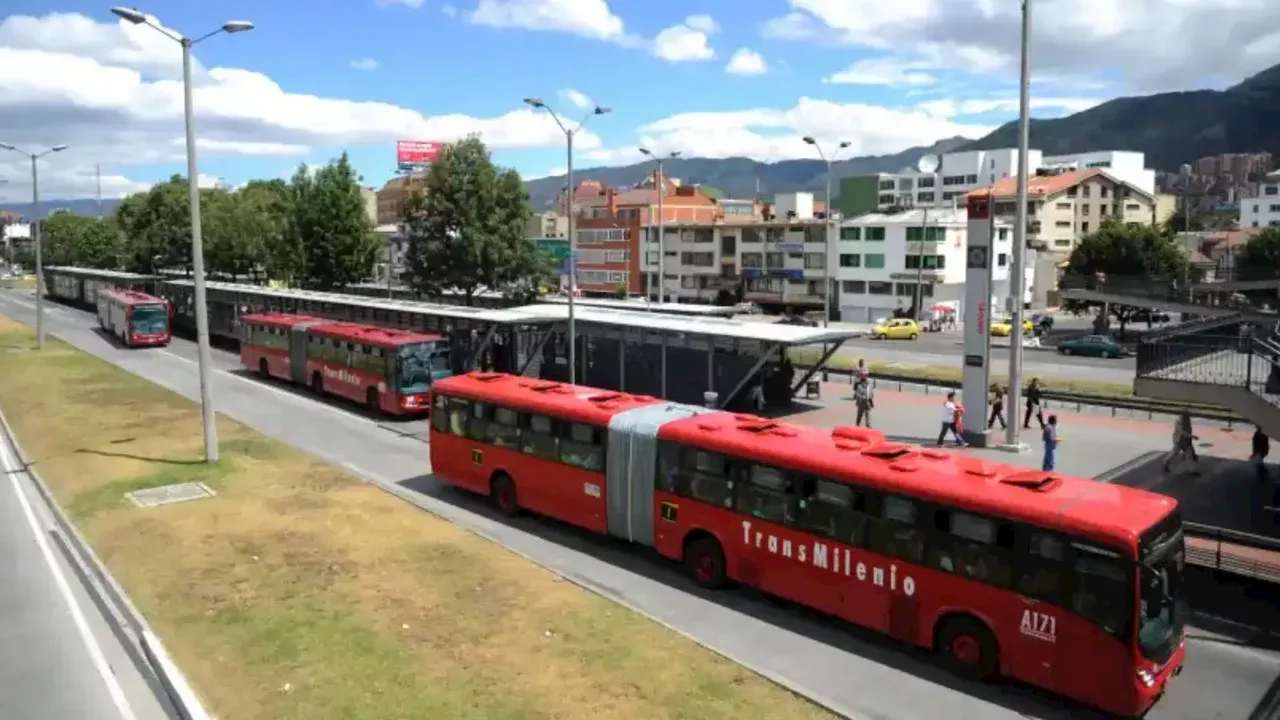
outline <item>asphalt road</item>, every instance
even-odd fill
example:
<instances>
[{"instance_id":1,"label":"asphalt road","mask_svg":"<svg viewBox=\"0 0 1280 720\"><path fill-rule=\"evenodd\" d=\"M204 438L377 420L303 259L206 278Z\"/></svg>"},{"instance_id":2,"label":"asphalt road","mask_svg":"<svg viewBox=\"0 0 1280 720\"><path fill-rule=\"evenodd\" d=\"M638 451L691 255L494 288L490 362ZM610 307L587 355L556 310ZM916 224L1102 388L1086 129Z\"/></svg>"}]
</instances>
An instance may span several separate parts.
<instances>
[{"instance_id":1,"label":"asphalt road","mask_svg":"<svg viewBox=\"0 0 1280 720\"><path fill-rule=\"evenodd\" d=\"M1021 686L987 686L958 681L937 668L926 655L785 603L744 592L701 593L669 564L617 543L536 518L500 519L481 500L449 488L431 477L421 422L399 423L369 419L353 409L316 402L305 394L239 374L235 356L214 351L214 393L220 411L282 441L343 466L430 511L488 537L570 579L620 601L737 660L857 720L917 720L922 717L955 720L1012 720L1016 718L1097 718L1097 714ZM1258 720L1275 717L1280 685L1280 641L1258 630L1202 617L1191 634L1188 667L1149 716L1150 720ZM198 398L194 345L178 340L165 350L123 351L97 333L92 315L54 305L46 319L46 330L94 354L191 398ZM33 303L29 293L0 292L0 313L31 323ZM1199 578L1193 602L1199 609L1230 613L1231 601L1215 608L1219 585L1213 578ZM1280 629L1276 608L1263 602L1249 621Z\"/></svg>"},{"instance_id":2,"label":"asphalt road","mask_svg":"<svg viewBox=\"0 0 1280 720\"><path fill-rule=\"evenodd\" d=\"M0 717L27 720L157 720L167 717L156 690L139 670L138 659L114 633L114 626L82 583L82 579L48 530L55 526L42 500L12 449L0 438L0 461L5 477L0 482L0 604Z\"/></svg>"}]
</instances>

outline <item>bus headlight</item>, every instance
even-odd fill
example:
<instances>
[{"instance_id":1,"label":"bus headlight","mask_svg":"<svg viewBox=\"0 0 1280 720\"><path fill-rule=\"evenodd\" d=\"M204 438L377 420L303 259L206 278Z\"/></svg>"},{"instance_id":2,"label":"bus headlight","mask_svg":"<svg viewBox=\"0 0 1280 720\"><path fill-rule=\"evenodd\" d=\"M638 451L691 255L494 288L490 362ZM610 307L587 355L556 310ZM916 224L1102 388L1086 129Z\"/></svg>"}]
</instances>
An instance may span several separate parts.
<instances>
[{"instance_id":1,"label":"bus headlight","mask_svg":"<svg viewBox=\"0 0 1280 720\"><path fill-rule=\"evenodd\" d=\"M1146 687L1152 687L1155 682L1155 677L1148 671L1144 669L1137 669L1136 673L1139 678Z\"/></svg>"}]
</instances>

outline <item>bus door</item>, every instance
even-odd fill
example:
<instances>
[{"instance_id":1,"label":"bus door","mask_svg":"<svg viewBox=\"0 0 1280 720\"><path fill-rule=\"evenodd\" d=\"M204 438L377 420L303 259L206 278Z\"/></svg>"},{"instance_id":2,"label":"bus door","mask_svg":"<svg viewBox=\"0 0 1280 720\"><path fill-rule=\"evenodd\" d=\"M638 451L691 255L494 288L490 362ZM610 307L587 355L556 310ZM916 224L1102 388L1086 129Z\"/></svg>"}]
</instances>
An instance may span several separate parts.
<instances>
[{"instance_id":1,"label":"bus door","mask_svg":"<svg viewBox=\"0 0 1280 720\"><path fill-rule=\"evenodd\" d=\"M306 385L309 381L307 374L307 351L310 338L307 325L299 324L291 327L289 334L289 355L290 379L295 383Z\"/></svg>"}]
</instances>

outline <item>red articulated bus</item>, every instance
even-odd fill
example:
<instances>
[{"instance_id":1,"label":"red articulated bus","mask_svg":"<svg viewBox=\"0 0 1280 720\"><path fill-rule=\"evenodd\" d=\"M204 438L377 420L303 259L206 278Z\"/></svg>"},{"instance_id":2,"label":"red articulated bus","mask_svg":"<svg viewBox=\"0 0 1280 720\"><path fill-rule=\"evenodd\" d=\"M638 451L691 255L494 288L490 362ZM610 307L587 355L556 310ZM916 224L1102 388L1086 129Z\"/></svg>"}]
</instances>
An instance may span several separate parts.
<instances>
[{"instance_id":1,"label":"red articulated bus","mask_svg":"<svg viewBox=\"0 0 1280 720\"><path fill-rule=\"evenodd\" d=\"M440 335L390 329L293 314L260 313L241 316L241 359L243 365L265 377L282 379L309 387L318 394L330 394L365 404L370 410L391 415L427 413L429 392L433 382L449 375L449 341Z\"/></svg>"},{"instance_id":2,"label":"red articulated bus","mask_svg":"<svg viewBox=\"0 0 1280 720\"><path fill-rule=\"evenodd\" d=\"M172 306L168 301L138 291L116 288L101 288L96 294L98 320L101 328L114 336L123 344L130 347L151 347L168 345L172 339L171 324L173 312Z\"/></svg>"},{"instance_id":3,"label":"red articulated bus","mask_svg":"<svg viewBox=\"0 0 1280 720\"><path fill-rule=\"evenodd\" d=\"M953 669L977 679L1005 675L1122 716L1138 717L1153 705L1184 664L1186 611L1182 588L1185 547L1177 501L1155 493L981 460L970 455L891 442L874 429L843 427L827 430L611 392L494 373L472 373L443 380L433 386L430 452L435 474L453 485L489 496L503 512L530 511L642 545L684 565L703 587L745 584L934 651Z\"/></svg>"}]
</instances>

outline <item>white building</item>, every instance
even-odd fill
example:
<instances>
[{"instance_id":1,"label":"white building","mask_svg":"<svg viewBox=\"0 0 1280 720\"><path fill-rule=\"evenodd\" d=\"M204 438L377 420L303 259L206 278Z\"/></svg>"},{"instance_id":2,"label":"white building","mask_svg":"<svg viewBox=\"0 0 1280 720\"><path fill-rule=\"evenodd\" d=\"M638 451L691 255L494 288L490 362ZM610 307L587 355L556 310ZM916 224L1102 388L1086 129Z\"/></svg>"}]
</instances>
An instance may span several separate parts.
<instances>
[{"instance_id":1,"label":"white building","mask_svg":"<svg viewBox=\"0 0 1280 720\"><path fill-rule=\"evenodd\" d=\"M1269 173L1260 185L1257 197L1240 199L1240 229L1259 228L1273 226L1280 226L1280 171Z\"/></svg>"},{"instance_id":2,"label":"white building","mask_svg":"<svg viewBox=\"0 0 1280 720\"><path fill-rule=\"evenodd\" d=\"M789 219L802 221L811 220L815 217L814 212L814 199L812 193L804 192L790 192L775 194L774 211L776 217L783 220Z\"/></svg>"},{"instance_id":3,"label":"white building","mask_svg":"<svg viewBox=\"0 0 1280 720\"><path fill-rule=\"evenodd\" d=\"M879 178L878 209L885 210L894 207L957 207L963 204L963 196L978 188L991 185L1006 177L1016 177L1018 157L1017 148L957 152L942 154L940 167L935 174L927 175L913 171L894 174L882 174ZM1029 174L1034 175L1038 169L1061 168L1089 169L1094 168L1105 169L1108 174L1149 194L1155 192L1155 171L1145 168L1145 154L1138 152L1116 151L1101 151L1070 155L1046 156L1039 150L1031 149L1028 153Z\"/></svg>"},{"instance_id":4,"label":"white building","mask_svg":"<svg viewBox=\"0 0 1280 720\"><path fill-rule=\"evenodd\" d=\"M964 295L968 220L966 210L928 210L918 209L894 214L868 214L841 223L834 260L838 285L838 305L842 321L864 323L888 316L897 308L909 309L914 300L918 279L923 289L923 306L927 308L938 303L961 303ZM1009 223L997 220L993 243L993 281L992 306L1005 308L1009 291L1010 265L1012 261L1012 229ZM1028 257L1024 302L1030 302L1035 263Z\"/></svg>"}]
</instances>

